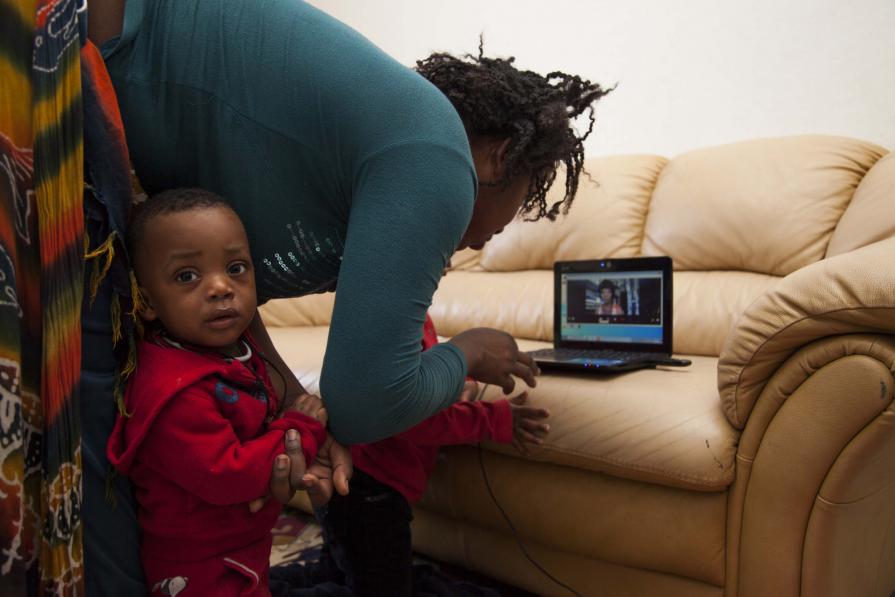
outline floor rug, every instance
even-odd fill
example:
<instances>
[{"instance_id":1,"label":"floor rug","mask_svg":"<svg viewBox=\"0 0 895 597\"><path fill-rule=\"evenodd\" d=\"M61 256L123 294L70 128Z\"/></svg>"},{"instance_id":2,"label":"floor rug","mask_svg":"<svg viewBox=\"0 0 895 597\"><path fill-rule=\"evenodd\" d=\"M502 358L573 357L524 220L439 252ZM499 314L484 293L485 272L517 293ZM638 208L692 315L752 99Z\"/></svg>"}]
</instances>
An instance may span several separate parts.
<instances>
[{"instance_id":1,"label":"floor rug","mask_svg":"<svg viewBox=\"0 0 895 597\"><path fill-rule=\"evenodd\" d=\"M298 510L287 508L279 518L273 530L273 545L270 562L274 566L295 562L302 563L315 562L319 558L323 542L321 529L312 516ZM533 597L534 594L512 587L465 569L432 560L417 554L414 558L414 566L429 566L441 575L454 580L468 582L492 589L502 596L511 597Z\"/></svg>"}]
</instances>

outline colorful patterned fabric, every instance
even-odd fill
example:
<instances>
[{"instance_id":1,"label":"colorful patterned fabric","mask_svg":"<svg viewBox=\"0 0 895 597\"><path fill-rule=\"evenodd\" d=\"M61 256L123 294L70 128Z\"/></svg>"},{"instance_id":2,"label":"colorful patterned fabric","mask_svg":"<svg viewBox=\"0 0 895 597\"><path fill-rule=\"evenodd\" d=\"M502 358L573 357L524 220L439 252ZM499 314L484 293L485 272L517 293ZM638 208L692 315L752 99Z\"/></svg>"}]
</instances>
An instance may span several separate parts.
<instances>
[{"instance_id":1,"label":"colorful patterned fabric","mask_svg":"<svg viewBox=\"0 0 895 597\"><path fill-rule=\"evenodd\" d=\"M99 170L119 172L127 162L121 126L108 78L96 48L86 42L86 3L81 0L0 0L0 594L18 594L27 587L29 594L84 595L81 511L81 462L78 393L81 362L81 325L85 248L83 197L85 186L85 146L84 129L104 138L105 152L115 154Z\"/></svg>"}]
</instances>

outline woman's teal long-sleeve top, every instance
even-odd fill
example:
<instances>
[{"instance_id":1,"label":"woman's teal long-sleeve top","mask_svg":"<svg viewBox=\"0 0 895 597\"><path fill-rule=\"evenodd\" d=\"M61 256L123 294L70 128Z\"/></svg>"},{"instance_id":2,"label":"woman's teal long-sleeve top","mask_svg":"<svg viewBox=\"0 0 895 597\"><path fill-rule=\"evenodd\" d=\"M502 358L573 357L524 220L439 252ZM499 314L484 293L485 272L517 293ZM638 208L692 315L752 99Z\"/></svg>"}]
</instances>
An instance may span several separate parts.
<instances>
[{"instance_id":1,"label":"woman's teal long-sleeve top","mask_svg":"<svg viewBox=\"0 0 895 597\"><path fill-rule=\"evenodd\" d=\"M320 385L335 438L346 443L365 443L403 431L452 403L460 392L467 367L462 351L447 343L421 354L420 343L424 319L443 269L469 223L477 186L468 140L456 111L435 87L385 54L346 25L297 0L127 0L123 34L102 47L120 104L132 159L141 182L149 192L186 186L207 188L223 195L243 219L251 245L260 300L298 296L338 286Z\"/></svg>"}]
</instances>

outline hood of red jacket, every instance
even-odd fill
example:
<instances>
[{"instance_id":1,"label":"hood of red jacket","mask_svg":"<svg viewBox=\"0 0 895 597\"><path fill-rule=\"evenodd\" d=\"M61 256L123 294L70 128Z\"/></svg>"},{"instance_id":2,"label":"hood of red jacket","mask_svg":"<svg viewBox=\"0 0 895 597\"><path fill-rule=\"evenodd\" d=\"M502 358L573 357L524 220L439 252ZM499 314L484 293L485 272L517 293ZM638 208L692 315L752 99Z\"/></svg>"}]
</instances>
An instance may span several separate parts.
<instances>
[{"instance_id":1,"label":"hood of red jacket","mask_svg":"<svg viewBox=\"0 0 895 597\"><path fill-rule=\"evenodd\" d=\"M138 344L137 369L129 382L125 397L126 416L118 415L107 445L107 457L120 474L128 474L136 453L158 415L169 401L179 393L208 377L220 375L233 380L243 380L250 385L255 379L241 362L216 355L198 353L193 351L154 343L145 339Z\"/></svg>"}]
</instances>

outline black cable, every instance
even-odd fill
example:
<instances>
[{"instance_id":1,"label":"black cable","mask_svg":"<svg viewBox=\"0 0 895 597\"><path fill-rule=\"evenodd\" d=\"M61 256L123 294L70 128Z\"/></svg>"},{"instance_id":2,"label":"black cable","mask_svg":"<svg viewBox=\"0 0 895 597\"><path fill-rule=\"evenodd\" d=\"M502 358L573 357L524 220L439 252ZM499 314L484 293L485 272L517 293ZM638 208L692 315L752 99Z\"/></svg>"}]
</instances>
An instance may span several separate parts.
<instances>
[{"instance_id":1,"label":"black cable","mask_svg":"<svg viewBox=\"0 0 895 597\"><path fill-rule=\"evenodd\" d=\"M555 577L541 565L528 553L516 529L508 515L498 501L489 481L484 464L483 457L483 450L480 442L478 445L478 457L483 479L489 494L493 502L498 509L511 530L516 541L525 558L548 578L556 584L567 590L577 597L582 597L581 594Z\"/></svg>"}]
</instances>

